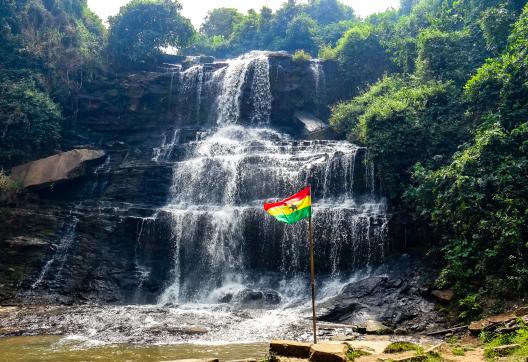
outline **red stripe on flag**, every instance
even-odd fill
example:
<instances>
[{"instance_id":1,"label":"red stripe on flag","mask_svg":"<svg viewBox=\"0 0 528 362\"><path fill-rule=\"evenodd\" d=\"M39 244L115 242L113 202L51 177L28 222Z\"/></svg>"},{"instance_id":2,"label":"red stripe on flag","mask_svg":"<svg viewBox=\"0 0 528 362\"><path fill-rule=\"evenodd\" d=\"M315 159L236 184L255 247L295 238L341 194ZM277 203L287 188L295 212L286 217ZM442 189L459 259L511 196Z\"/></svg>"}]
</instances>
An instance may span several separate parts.
<instances>
[{"instance_id":1,"label":"red stripe on flag","mask_svg":"<svg viewBox=\"0 0 528 362\"><path fill-rule=\"evenodd\" d=\"M264 208L266 211L272 208L279 206L286 206L288 202L294 199L303 199L306 197L311 195L311 193L310 186L307 186L307 187L303 189L295 195L291 196L288 198L278 202L272 203L266 203L264 204Z\"/></svg>"}]
</instances>

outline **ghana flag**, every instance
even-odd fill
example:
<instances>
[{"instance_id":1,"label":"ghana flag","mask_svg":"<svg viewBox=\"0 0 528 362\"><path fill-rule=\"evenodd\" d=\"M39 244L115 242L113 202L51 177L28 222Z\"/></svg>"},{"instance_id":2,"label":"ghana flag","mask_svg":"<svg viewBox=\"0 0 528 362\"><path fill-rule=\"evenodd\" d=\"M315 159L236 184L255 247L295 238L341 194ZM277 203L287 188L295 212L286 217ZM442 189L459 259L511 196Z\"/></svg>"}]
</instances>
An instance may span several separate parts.
<instances>
[{"instance_id":1,"label":"ghana flag","mask_svg":"<svg viewBox=\"0 0 528 362\"><path fill-rule=\"evenodd\" d=\"M291 224L311 216L311 193L310 186L308 186L296 194L288 198L278 202L272 203L264 203L264 209L278 220L286 223Z\"/></svg>"}]
</instances>

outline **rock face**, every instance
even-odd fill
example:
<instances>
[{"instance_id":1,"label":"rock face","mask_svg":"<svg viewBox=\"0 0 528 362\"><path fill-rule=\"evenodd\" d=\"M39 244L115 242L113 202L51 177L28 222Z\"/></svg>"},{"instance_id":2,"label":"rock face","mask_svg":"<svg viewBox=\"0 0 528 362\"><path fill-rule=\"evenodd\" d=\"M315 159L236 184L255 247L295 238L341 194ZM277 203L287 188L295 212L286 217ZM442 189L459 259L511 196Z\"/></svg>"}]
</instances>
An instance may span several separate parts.
<instances>
[{"instance_id":1,"label":"rock face","mask_svg":"<svg viewBox=\"0 0 528 362\"><path fill-rule=\"evenodd\" d=\"M155 303L169 282L174 252L170 226L174 221L170 215L159 210L167 204L173 179L173 163L182 161L207 129L215 126L215 95L219 90L214 78L216 71L222 71L226 64L195 64L187 70L175 67L169 72L143 72L104 74L85 84L78 105L78 116L64 142L66 148L76 150L38 161L44 163L39 167L27 165L13 172L34 191L31 200L20 208L0 208L0 251L0 301L17 303L21 301L70 303L89 302L118 303ZM287 54L269 56L270 91L273 99L269 125L301 139L302 123L294 120L294 111L303 110L325 121L328 110L326 106L344 97L340 74L332 62L294 62ZM272 307L280 302L280 296L272 291L248 291L237 300L236 294L229 297L244 306L252 305ZM356 170L352 177L360 192L365 193L370 186L366 184L367 172L360 172L366 150L360 149L351 168ZM247 119L251 102L251 92L246 89L240 97L241 119ZM350 318L345 312L336 309L327 311L338 320ZM253 258L263 262L254 269L269 269L268 261L280 260L276 258ZM93 173L83 172L93 163L105 157L105 162L97 166ZM253 84L254 70L249 69L245 76L247 85ZM255 227L242 231L257 239ZM383 281L379 288L394 286L393 282ZM192 260L203 256L197 254L185 259ZM261 223L260 213L252 224ZM190 269L196 265L182 265Z\"/></svg>"},{"instance_id":2,"label":"rock face","mask_svg":"<svg viewBox=\"0 0 528 362\"><path fill-rule=\"evenodd\" d=\"M423 295L426 290L427 279L421 275L426 269L419 262L414 260L407 254L396 260L388 263L372 273L373 275L350 283L343 288L339 295L326 301L320 308L319 320L324 321L357 325L365 329L370 328L372 333L387 333L389 329L382 325L393 328L397 326L400 330L404 329L411 333L436 328L443 322L441 316L434 311L434 303L426 299Z\"/></svg>"},{"instance_id":3,"label":"rock face","mask_svg":"<svg viewBox=\"0 0 528 362\"><path fill-rule=\"evenodd\" d=\"M104 157L106 153L101 150L79 149L60 153L46 158L34 161L12 168L11 175L13 179L22 183L23 187L28 188L43 188L52 184L64 182L85 175L87 166L92 161L97 161Z\"/></svg>"}]
</instances>

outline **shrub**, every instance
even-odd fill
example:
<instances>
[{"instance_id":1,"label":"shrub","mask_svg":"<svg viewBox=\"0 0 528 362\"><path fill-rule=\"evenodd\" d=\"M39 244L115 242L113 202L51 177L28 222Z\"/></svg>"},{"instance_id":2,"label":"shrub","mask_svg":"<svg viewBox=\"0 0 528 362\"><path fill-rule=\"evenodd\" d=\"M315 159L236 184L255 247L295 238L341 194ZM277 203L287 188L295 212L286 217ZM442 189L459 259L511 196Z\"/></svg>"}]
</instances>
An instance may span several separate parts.
<instances>
[{"instance_id":1,"label":"shrub","mask_svg":"<svg viewBox=\"0 0 528 362\"><path fill-rule=\"evenodd\" d=\"M292 57L293 61L298 62L309 61L313 58L312 57L310 54L303 50L299 50L295 52Z\"/></svg>"}]
</instances>

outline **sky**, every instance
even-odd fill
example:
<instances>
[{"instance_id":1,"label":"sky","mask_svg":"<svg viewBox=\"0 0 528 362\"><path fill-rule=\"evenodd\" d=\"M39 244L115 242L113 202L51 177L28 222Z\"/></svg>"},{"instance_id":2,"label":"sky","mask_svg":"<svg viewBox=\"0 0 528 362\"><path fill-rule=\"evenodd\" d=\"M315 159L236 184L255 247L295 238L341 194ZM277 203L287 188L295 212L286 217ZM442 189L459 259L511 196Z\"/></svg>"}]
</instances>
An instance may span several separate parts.
<instances>
[{"instance_id":1,"label":"sky","mask_svg":"<svg viewBox=\"0 0 528 362\"><path fill-rule=\"evenodd\" d=\"M234 7L245 13L251 8L258 10L263 6L267 6L275 10L280 7L285 0L179 0L183 7L182 13L186 17L190 18L195 26L199 27L209 10L220 7ZM391 7L398 8L400 0L342 0L340 1L353 7L357 15L364 17L370 14L383 11ZM88 0L88 4L91 9L105 21L109 16L117 14L120 7L131 0Z\"/></svg>"}]
</instances>

